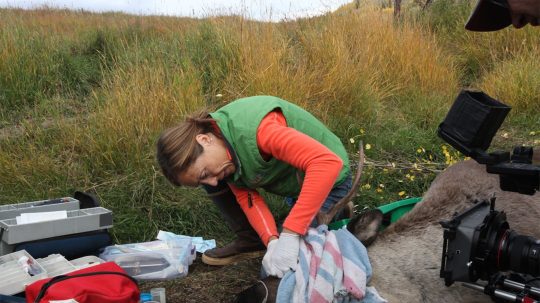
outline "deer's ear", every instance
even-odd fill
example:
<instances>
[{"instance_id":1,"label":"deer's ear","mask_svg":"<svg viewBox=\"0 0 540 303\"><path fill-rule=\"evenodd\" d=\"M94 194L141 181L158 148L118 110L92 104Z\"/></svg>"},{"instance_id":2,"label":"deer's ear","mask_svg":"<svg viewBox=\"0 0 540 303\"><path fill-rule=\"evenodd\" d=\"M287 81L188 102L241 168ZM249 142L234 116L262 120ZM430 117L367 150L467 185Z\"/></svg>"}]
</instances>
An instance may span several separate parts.
<instances>
[{"instance_id":1,"label":"deer's ear","mask_svg":"<svg viewBox=\"0 0 540 303\"><path fill-rule=\"evenodd\" d=\"M372 244L375 240L379 233L383 218L382 212L378 209L374 209L372 210L366 211L359 214L351 220L347 226L347 229L359 240L363 243L366 247Z\"/></svg>"},{"instance_id":2,"label":"deer's ear","mask_svg":"<svg viewBox=\"0 0 540 303\"><path fill-rule=\"evenodd\" d=\"M276 297L279 285L281 279L273 276L269 276L257 282L257 283L238 294L236 298L235 303L255 303L276 302Z\"/></svg>"},{"instance_id":3,"label":"deer's ear","mask_svg":"<svg viewBox=\"0 0 540 303\"><path fill-rule=\"evenodd\" d=\"M256 284L246 289L237 295L235 303L262 303L267 301L268 295L268 290L263 281L259 281ZM277 293L277 288L276 291Z\"/></svg>"}]
</instances>

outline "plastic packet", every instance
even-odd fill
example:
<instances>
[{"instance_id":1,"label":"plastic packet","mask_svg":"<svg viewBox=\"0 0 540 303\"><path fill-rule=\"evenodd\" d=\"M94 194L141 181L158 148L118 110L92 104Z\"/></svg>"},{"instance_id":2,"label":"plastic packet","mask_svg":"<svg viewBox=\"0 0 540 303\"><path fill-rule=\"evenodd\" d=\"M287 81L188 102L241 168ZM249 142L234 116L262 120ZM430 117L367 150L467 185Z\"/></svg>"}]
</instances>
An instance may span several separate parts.
<instances>
[{"instance_id":1,"label":"plastic packet","mask_svg":"<svg viewBox=\"0 0 540 303\"><path fill-rule=\"evenodd\" d=\"M164 280L182 277L188 275L188 267L192 263L193 259L192 255L195 251L190 238L176 238L166 241L156 241L137 243L108 246L99 257L106 261L113 261L125 270L131 276L139 280Z\"/></svg>"}]
</instances>

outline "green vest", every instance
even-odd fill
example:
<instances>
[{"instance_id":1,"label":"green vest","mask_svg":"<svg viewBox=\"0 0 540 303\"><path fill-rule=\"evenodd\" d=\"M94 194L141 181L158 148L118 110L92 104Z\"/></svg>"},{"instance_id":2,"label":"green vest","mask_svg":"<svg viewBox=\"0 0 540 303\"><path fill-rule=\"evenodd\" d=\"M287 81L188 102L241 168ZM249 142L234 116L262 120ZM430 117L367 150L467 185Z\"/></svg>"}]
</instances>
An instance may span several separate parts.
<instances>
[{"instance_id":1,"label":"green vest","mask_svg":"<svg viewBox=\"0 0 540 303\"><path fill-rule=\"evenodd\" d=\"M273 96L256 96L236 100L210 114L216 121L223 135L230 145L237 158L236 171L227 181L239 187L248 188L262 188L267 191L282 196L295 197L299 195L304 172L299 171L288 163L272 158L268 161L264 160L260 154L256 140L256 132L262 120L267 114L276 109L280 109L286 119L288 126L313 138L327 147L340 157L343 162L343 166L334 186L339 184L350 174L348 156L340 139L336 136L311 114L296 105Z\"/></svg>"}]
</instances>

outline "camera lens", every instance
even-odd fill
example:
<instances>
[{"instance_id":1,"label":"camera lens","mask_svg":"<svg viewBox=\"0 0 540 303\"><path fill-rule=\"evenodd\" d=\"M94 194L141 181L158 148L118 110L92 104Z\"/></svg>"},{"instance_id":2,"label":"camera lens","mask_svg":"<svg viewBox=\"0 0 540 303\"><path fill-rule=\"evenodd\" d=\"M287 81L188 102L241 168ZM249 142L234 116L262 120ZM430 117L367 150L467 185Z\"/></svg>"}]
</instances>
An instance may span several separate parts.
<instances>
[{"instance_id":1,"label":"camera lens","mask_svg":"<svg viewBox=\"0 0 540 303\"><path fill-rule=\"evenodd\" d=\"M536 276L540 275L540 241L532 237L518 234L510 228L504 212L492 211L485 218L482 224L478 225L475 231L475 235L472 240L472 258L474 266L471 269L471 281L475 281L478 277L484 280L489 280L490 276L500 271L509 271Z\"/></svg>"},{"instance_id":2,"label":"camera lens","mask_svg":"<svg viewBox=\"0 0 540 303\"><path fill-rule=\"evenodd\" d=\"M494 199L491 199L491 208L486 201L476 204L462 213L455 215L451 221L442 221L441 224L444 228L444 237L440 276L445 279L445 285L450 286L454 281L469 282L475 282L479 279L489 281L497 277L500 272L505 271L536 277L540 276L540 240L533 237L519 234L510 228L504 211L494 211Z\"/></svg>"},{"instance_id":3,"label":"camera lens","mask_svg":"<svg viewBox=\"0 0 540 303\"><path fill-rule=\"evenodd\" d=\"M536 276L540 275L540 241L532 237L517 234L514 230L507 230L502 235L499 244L497 266L500 270L511 270L520 273Z\"/></svg>"}]
</instances>

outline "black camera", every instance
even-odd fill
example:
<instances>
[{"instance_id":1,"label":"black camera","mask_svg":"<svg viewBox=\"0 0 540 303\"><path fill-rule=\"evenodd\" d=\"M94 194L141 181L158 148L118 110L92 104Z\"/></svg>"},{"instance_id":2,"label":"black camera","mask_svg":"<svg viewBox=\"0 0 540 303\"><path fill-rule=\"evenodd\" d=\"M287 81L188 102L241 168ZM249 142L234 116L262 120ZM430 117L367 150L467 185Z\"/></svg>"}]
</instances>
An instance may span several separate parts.
<instances>
[{"instance_id":1,"label":"black camera","mask_svg":"<svg viewBox=\"0 0 540 303\"><path fill-rule=\"evenodd\" d=\"M487 293L495 300L507 300L518 302L525 298L525 302L535 302L540 299L540 288L533 287L527 281L531 276L533 280L538 280L540 275L540 241L532 237L520 235L511 229L504 212L495 210L495 196L489 201L478 201L475 205L447 221L440 222L444 230L444 236L440 276L448 287L458 280L466 286ZM457 98L443 122L439 125L438 134L448 143L467 156L486 166L487 172L499 174L501 189L532 195L539 189L540 168L532 164L532 147L515 147L512 155L508 152L486 152L495 134L510 110L508 106L480 92L462 91ZM478 279L488 281L487 285L475 284ZM502 273L507 271L512 273L511 278Z\"/></svg>"}]
</instances>

